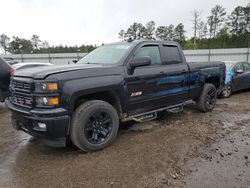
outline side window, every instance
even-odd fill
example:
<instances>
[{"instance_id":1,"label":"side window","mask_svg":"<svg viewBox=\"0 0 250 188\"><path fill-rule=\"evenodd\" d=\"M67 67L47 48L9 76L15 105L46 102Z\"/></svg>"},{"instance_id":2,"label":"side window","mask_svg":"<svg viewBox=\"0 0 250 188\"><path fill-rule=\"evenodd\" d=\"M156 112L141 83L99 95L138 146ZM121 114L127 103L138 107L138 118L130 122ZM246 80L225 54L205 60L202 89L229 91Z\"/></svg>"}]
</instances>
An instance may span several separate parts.
<instances>
[{"instance_id":1,"label":"side window","mask_svg":"<svg viewBox=\"0 0 250 188\"><path fill-rule=\"evenodd\" d=\"M244 70L245 72L249 72L250 70L250 64L248 63L243 63Z\"/></svg>"},{"instance_id":2,"label":"side window","mask_svg":"<svg viewBox=\"0 0 250 188\"><path fill-rule=\"evenodd\" d=\"M142 47L135 52L135 57L142 57L149 56L151 59L151 65L160 65L161 63L161 59L160 55L159 48L158 46L146 46Z\"/></svg>"},{"instance_id":3,"label":"side window","mask_svg":"<svg viewBox=\"0 0 250 188\"><path fill-rule=\"evenodd\" d=\"M234 73L237 73L238 70L243 70L243 67L241 63L237 63L234 67L233 69Z\"/></svg>"},{"instance_id":4,"label":"side window","mask_svg":"<svg viewBox=\"0 0 250 188\"><path fill-rule=\"evenodd\" d=\"M171 64L182 63L182 59L178 48L177 46L164 45L163 47L163 51L165 59L164 64Z\"/></svg>"}]
</instances>

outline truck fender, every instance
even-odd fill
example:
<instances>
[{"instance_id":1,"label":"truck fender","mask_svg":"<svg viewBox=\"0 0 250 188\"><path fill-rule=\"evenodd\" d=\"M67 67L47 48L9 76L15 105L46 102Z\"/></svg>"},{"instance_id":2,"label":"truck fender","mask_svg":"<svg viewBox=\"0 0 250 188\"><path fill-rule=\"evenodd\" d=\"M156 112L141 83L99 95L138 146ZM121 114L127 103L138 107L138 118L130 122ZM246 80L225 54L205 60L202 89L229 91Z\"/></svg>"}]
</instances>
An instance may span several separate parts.
<instances>
[{"instance_id":1,"label":"truck fender","mask_svg":"<svg viewBox=\"0 0 250 188\"><path fill-rule=\"evenodd\" d=\"M121 75L109 75L111 76L107 76L93 77L83 78L76 80L67 81L63 86L63 90L64 96L62 97L63 101L67 102L69 107L70 113L72 113L77 99L82 96L96 93L109 91L116 90L120 91L121 90L123 85L124 79Z\"/></svg>"}]
</instances>

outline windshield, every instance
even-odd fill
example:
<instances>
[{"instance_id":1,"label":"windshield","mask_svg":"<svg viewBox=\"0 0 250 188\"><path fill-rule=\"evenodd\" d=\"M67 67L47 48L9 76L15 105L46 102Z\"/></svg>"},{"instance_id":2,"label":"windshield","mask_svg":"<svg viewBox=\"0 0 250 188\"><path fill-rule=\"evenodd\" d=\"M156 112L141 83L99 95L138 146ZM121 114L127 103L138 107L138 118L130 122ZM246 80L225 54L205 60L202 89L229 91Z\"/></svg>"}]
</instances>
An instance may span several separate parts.
<instances>
[{"instance_id":1,"label":"windshield","mask_svg":"<svg viewBox=\"0 0 250 188\"><path fill-rule=\"evenodd\" d=\"M132 45L132 44L127 43L129 44L120 44L110 45L106 45L99 47L78 61L77 64L101 64L105 65L110 64L114 64L119 62L128 50Z\"/></svg>"}]
</instances>

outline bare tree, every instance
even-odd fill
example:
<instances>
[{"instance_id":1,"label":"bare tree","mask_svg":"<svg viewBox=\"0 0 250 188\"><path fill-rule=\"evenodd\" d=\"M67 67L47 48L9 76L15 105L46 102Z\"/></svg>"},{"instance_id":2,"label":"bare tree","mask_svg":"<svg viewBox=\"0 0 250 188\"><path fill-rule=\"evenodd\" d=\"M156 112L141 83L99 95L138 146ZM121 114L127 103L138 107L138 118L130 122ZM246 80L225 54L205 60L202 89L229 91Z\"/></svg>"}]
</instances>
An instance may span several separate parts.
<instances>
[{"instance_id":1,"label":"bare tree","mask_svg":"<svg viewBox=\"0 0 250 188\"><path fill-rule=\"evenodd\" d=\"M197 10L193 10L191 13L193 17L192 21L193 25L194 32L194 36L193 39L194 37L193 43L194 41L194 49L196 48L197 34L197 33L201 19L200 16L201 18L201 12Z\"/></svg>"},{"instance_id":2,"label":"bare tree","mask_svg":"<svg viewBox=\"0 0 250 188\"><path fill-rule=\"evenodd\" d=\"M201 39L206 38L208 31L207 27L207 23L204 23L202 20L199 24L198 29L198 38Z\"/></svg>"}]
</instances>

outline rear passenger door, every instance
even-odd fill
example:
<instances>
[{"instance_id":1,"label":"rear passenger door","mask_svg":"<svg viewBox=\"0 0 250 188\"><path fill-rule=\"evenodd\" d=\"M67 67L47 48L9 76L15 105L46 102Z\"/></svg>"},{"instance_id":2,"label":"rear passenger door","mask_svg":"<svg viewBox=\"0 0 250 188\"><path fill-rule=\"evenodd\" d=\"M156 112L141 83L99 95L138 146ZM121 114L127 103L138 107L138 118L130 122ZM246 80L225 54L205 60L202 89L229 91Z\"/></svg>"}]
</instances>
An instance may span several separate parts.
<instances>
[{"instance_id":1,"label":"rear passenger door","mask_svg":"<svg viewBox=\"0 0 250 188\"><path fill-rule=\"evenodd\" d=\"M164 90L162 93L165 97L165 102L169 105L178 104L176 103L181 103L187 100L189 91L189 69L187 64L184 59L184 57L182 57L178 46L174 45L162 44L161 49L163 56L163 63L162 63L164 67L163 72L164 70L164 79L160 80L158 84L159 85L164 85Z\"/></svg>"},{"instance_id":2,"label":"rear passenger door","mask_svg":"<svg viewBox=\"0 0 250 188\"><path fill-rule=\"evenodd\" d=\"M142 67L135 68L134 73L126 78L126 82L128 93L130 112L133 114L137 114L143 112L160 108L173 105L184 102L188 98L189 84L189 70L187 64L183 60L177 46L172 46L159 44L155 45L145 45L136 50L133 57L142 57L149 56L151 60L151 65Z\"/></svg>"}]
</instances>

